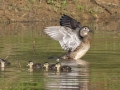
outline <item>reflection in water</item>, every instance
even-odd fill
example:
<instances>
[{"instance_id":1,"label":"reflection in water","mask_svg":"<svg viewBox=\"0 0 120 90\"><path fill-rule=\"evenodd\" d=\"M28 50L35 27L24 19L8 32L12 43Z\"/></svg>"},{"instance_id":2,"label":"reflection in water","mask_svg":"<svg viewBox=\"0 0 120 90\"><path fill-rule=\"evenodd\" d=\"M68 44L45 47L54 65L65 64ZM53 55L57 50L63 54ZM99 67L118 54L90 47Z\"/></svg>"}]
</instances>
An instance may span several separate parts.
<instances>
[{"instance_id":1,"label":"reflection in water","mask_svg":"<svg viewBox=\"0 0 120 90\"><path fill-rule=\"evenodd\" d=\"M46 82L45 80L46 86L46 88L50 90L88 90L89 88L88 89L89 78L89 74L88 63L82 60L72 60L68 61L70 60L64 60L66 61L61 61L62 63L60 64L64 65L68 65L71 66L72 70L71 72L51 72L53 71L49 72L48 72L43 73L45 74L45 78L47 78Z\"/></svg>"},{"instance_id":2,"label":"reflection in water","mask_svg":"<svg viewBox=\"0 0 120 90\"><path fill-rule=\"evenodd\" d=\"M5 68L3 67L1 67L1 71L5 71Z\"/></svg>"},{"instance_id":3,"label":"reflection in water","mask_svg":"<svg viewBox=\"0 0 120 90\"><path fill-rule=\"evenodd\" d=\"M34 71L32 70L34 69L30 68L29 67L28 72L32 73Z\"/></svg>"},{"instance_id":4,"label":"reflection in water","mask_svg":"<svg viewBox=\"0 0 120 90\"><path fill-rule=\"evenodd\" d=\"M64 65L69 65L72 67L72 71L68 73L62 72L59 73L54 71L44 71L44 73L41 71L36 71L38 72L30 70L29 72L25 69L27 69L26 64L28 60L34 60L32 61L43 63L48 60L47 58L52 55L55 56L60 56L63 52L58 42L54 42L56 41L50 39L44 35L42 31L44 27L49 26L56 26L57 22L52 22L20 23L9 23L11 24L0 23L0 58L5 58L7 55L10 62L11 62L11 66L7 67L6 67L4 71L0 70L0 89L3 90L17 90L18 88L21 90L45 90L45 88L50 90L61 90L65 89L74 90L88 90L88 83L90 84L89 89L92 90L119 90L120 88L120 79L119 81L120 75L120 68L119 70L120 64L119 56L120 54L120 21L118 20L117 22L113 20L111 21L101 22L97 22L85 20L81 22L85 25L87 25L94 29L94 34L92 37L92 43L91 47L89 51L83 58L88 59L89 57L90 64L90 68L88 64L88 63L83 60L69 61L61 61L63 66ZM53 60L51 62L50 59L48 62L53 63L57 61ZM90 69L90 79L89 77L89 68Z\"/></svg>"}]
</instances>

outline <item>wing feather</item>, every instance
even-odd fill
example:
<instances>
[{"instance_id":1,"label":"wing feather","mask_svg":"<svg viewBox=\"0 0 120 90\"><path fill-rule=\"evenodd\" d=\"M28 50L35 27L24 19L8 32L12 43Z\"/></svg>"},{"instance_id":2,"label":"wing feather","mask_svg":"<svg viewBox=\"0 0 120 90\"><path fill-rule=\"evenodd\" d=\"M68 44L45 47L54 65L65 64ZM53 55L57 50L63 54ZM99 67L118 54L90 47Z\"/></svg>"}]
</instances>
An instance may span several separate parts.
<instances>
[{"instance_id":1,"label":"wing feather","mask_svg":"<svg viewBox=\"0 0 120 90\"><path fill-rule=\"evenodd\" d=\"M60 44L62 48L63 49L68 51L69 50L73 51L79 46L81 42L79 38L75 32L73 32L73 30L67 27L59 26L52 26L50 27L46 27L44 30L45 33L49 36L55 40L59 41Z\"/></svg>"},{"instance_id":2,"label":"wing feather","mask_svg":"<svg viewBox=\"0 0 120 90\"><path fill-rule=\"evenodd\" d=\"M77 27L81 27L80 28L82 27L80 23L81 22L78 22L74 19L66 15L63 15L60 19L60 24L61 26L65 26L70 28L74 30L76 30Z\"/></svg>"}]
</instances>

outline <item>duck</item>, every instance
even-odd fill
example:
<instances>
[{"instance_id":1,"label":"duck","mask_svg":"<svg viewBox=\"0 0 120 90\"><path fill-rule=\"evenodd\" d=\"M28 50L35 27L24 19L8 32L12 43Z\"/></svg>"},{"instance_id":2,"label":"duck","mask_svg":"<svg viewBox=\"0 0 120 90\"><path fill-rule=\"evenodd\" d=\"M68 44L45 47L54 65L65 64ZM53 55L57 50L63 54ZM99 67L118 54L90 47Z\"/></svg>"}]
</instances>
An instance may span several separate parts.
<instances>
[{"instance_id":1,"label":"duck","mask_svg":"<svg viewBox=\"0 0 120 90\"><path fill-rule=\"evenodd\" d=\"M71 67L67 65L64 65L62 66L59 61L58 63L56 63L55 67L57 68L57 72L71 72L72 68Z\"/></svg>"},{"instance_id":2,"label":"duck","mask_svg":"<svg viewBox=\"0 0 120 90\"><path fill-rule=\"evenodd\" d=\"M9 66L11 63L8 61L4 59L0 59L0 62L4 62L5 67L6 66Z\"/></svg>"},{"instance_id":3,"label":"duck","mask_svg":"<svg viewBox=\"0 0 120 90\"><path fill-rule=\"evenodd\" d=\"M55 65L57 64L50 64L47 62L45 62L43 66L44 67L46 68L46 72L48 70L56 70L56 69Z\"/></svg>"},{"instance_id":4,"label":"duck","mask_svg":"<svg viewBox=\"0 0 120 90\"><path fill-rule=\"evenodd\" d=\"M46 70L47 72L49 68L49 63L47 62L46 61L43 65L43 66Z\"/></svg>"},{"instance_id":5,"label":"duck","mask_svg":"<svg viewBox=\"0 0 120 90\"><path fill-rule=\"evenodd\" d=\"M0 59L0 64L1 62L0 67L3 68L5 67L5 63L4 59Z\"/></svg>"},{"instance_id":6,"label":"duck","mask_svg":"<svg viewBox=\"0 0 120 90\"><path fill-rule=\"evenodd\" d=\"M63 50L67 51L64 55L60 56L60 58L65 59L72 59L77 60L81 58L81 57L85 55L90 48L91 39L90 37L90 33L94 33L93 32L88 26L82 26L80 22L77 21L71 17L67 15L63 14L60 19L60 25L58 26L53 26L45 27L45 29L43 29L44 33L53 39L57 41L59 41L60 44Z\"/></svg>"},{"instance_id":7,"label":"duck","mask_svg":"<svg viewBox=\"0 0 120 90\"><path fill-rule=\"evenodd\" d=\"M40 63L34 63L33 61L29 61L27 65L27 67L28 65L30 69L42 69L43 67L44 66Z\"/></svg>"}]
</instances>

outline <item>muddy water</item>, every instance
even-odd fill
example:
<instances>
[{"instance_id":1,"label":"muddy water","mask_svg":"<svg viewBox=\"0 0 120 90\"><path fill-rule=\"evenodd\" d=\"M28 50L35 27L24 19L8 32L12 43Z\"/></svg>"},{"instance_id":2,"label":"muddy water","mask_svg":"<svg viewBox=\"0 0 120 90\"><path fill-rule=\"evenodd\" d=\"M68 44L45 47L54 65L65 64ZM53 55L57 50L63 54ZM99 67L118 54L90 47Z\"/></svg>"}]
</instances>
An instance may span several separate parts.
<instances>
[{"instance_id":1,"label":"muddy water","mask_svg":"<svg viewBox=\"0 0 120 90\"><path fill-rule=\"evenodd\" d=\"M60 60L61 64L64 65L68 65L72 68L72 72L65 72L47 71L42 69L40 70L31 70L27 67L27 63L31 60L35 62L39 62L43 64L44 62L55 63L56 63L57 56L58 57L64 53L64 52L61 48L58 42L51 39L45 35L42 31L43 28L47 26L58 25L58 21L54 22L41 22L19 23L10 23L12 24L2 23L0 25L0 58L3 58L11 62L11 65L0 69L0 89L3 90L37 90L119 90L120 88L120 69L119 71L120 65L120 31L120 24L119 20L117 21L112 20L112 21L107 22L89 21L82 21L83 25L88 25L93 31L94 29L94 34L91 35L92 41L90 50L88 51L86 55L79 60Z\"/></svg>"}]
</instances>

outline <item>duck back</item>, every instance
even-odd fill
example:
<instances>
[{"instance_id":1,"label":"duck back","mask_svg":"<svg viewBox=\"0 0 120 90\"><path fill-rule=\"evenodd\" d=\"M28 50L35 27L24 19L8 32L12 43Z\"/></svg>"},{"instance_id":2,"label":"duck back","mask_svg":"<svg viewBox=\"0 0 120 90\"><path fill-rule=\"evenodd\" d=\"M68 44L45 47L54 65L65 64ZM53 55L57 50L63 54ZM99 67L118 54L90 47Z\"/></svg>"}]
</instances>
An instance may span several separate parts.
<instances>
[{"instance_id":1,"label":"duck back","mask_svg":"<svg viewBox=\"0 0 120 90\"><path fill-rule=\"evenodd\" d=\"M34 63L36 64L33 64L33 69L42 69L43 68L42 64L38 63Z\"/></svg>"}]
</instances>

